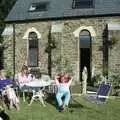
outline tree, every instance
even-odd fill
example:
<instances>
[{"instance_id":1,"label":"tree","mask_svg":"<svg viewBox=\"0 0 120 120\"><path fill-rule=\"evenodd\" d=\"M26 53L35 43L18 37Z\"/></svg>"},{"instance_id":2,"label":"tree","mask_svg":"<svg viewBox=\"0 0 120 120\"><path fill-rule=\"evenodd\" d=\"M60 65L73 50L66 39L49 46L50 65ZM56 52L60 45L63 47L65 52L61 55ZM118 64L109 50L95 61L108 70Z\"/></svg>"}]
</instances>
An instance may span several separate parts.
<instances>
[{"instance_id":1,"label":"tree","mask_svg":"<svg viewBox=\"0 0 120 120\"><path fill-rule=\"evenodd\" d=\"M5 25L4 24L4 19L6 18L12 7L16 1L17 0L0 0L0 36L3 30Z\"/></svg>"}]
</instances>

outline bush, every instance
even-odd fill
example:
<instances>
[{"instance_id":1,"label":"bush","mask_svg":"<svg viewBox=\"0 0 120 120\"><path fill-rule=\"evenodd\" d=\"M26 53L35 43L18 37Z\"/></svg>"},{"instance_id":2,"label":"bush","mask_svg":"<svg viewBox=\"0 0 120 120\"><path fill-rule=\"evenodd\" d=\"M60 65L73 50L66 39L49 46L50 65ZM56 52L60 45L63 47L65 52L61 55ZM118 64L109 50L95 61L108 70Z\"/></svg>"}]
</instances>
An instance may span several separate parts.
<instances>
[{"instance_id":1,"label":"bush","mask_svg":"<svg viewBox=\"0 0 120 120\"><path fill-rule=\"evenodd\" d=\"M120 96L120 75L112 75L111 77L110 75L110 79L109 77L111 84L112 82L112 94L116 96Z\"/></svg>"},{"instance_id":2,"label":"bush","mask_svg":"<svg viewBox=\"0 0 120 120\"><path fill-rule=\"evenodd\" d=\"M5 76L7 78L11 78L13 76L11 71L7 70Z\"/></svg>"},{"instance_id":3,"label":"bush","mask_svg":"<svg viewBox=\"0 0 120 120\"><path fill-rule=\"evenodd\" d=\"M102 75L99 74L95 75L92 79L92 83L94 86L95 87L99 85L101 81L101 76Z\"/></svg>"}]
</instances>

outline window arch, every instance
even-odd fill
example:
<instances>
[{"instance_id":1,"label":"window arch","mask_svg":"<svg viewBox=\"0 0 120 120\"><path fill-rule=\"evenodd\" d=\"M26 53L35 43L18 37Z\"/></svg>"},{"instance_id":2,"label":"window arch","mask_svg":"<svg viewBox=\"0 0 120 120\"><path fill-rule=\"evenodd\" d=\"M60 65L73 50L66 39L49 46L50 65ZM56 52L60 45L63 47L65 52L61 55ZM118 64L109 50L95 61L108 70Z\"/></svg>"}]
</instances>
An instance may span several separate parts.
<instances>
[{"instance_id":1,"label":"window arch","mask_svg":"<svg viewBox=\"0 0 120 120\"><path fill-rule=\"evenodd\" d=\"M89 31L91 36L92 37L96 37L96 33L93 27L91 26L82 26L78 28L77 28L73 33L75 37L79 38L80 32L84 30Z\"/></svg>"},{"instance_id":2,"label":"window arch","mask_svg":"<svg viewBox=\"0 0 120 120\"><path fill-rule=\"evenodd\" d=\"M31 67L37 67L38 65L38 38L36 33L34 32L30 32L28 36L28 41L29 45L28 46L28 65Z\"/></svg>"},{"instance_id":3,"label":"window arch","mask_svg":"<svg viewBox=\"0 0 120 120\"><path fill-rule=\"evenodd\" d=\"M87 30L82 30L80 33L80 48L90 48L91 36L89 31Z\"/></svg>"}]
</instances>

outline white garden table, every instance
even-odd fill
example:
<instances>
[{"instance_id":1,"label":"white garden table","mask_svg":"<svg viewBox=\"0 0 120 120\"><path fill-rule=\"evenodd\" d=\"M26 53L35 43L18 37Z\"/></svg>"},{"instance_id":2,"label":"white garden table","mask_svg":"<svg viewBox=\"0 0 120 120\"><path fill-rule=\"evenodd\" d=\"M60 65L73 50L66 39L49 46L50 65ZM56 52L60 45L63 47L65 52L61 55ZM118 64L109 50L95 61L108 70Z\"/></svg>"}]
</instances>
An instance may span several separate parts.
<instances>
[{"instance_id":1,"label":"white garden table","mask_svg":"<svg viewBox=\"0 0 120 120\"><path fill-rule=\"evenodd\" d=\"M45 81L41 79L36 79L30 82L26 83L24 83L20 84L20 88L23 89L23 99L25 102L25 96L24 92L27 90L29 93L32 89L33 94L32 98L37 99L35 98L39 97L37 98L42 97L44 96L43 92L43 88L44 90L46 86L47 87L51 86L52 82L53 81Z\"/></svg>"}]
</instances>

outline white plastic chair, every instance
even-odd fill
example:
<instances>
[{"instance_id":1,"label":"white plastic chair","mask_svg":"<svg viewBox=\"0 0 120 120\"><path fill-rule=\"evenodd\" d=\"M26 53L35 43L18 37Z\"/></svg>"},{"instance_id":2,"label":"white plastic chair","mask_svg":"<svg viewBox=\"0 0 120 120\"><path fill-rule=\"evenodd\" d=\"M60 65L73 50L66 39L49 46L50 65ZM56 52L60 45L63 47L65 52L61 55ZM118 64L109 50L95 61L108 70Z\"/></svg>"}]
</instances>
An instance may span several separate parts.
<instances>
[{"instance_id":1,"label":"white plastic chair","mask_svg":"<svg viewBox=\"0 0 120 120\"><path fill-rule=\"evenodd\" d=\"M42 91L42 90L37 91L37 92L34 90L32 90L33 94L31 100L29 104L30 106L33 102L34 101L39 100L45 108L45 106L46 106L43 99L44 95Z\"/></svg>"}]
</instances>

